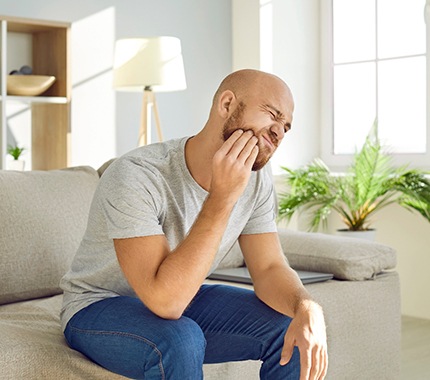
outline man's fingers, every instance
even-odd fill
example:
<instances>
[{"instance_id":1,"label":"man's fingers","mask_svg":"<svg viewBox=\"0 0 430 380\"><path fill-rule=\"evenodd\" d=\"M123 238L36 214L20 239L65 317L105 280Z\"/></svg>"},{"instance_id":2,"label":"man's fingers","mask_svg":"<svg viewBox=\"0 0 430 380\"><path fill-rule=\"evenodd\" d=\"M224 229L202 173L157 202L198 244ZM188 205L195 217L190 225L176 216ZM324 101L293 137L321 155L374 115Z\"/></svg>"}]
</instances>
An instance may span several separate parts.
<instances>
[{"instance_id":1,"label":"man's fingers","mask_svg":"<svg viewBox=\"0 0 430 380\"><path fill-rule=\"evenodd\" d=\"M313 351L309 350L305 350L305 352L300 352L300 362L301 368L300 379L312 379L320 380L324 379L327 373L328 361L328 357L326 349L314 347Z\"/></svg>"},{"instance_id":2,"label":"man's fingers","mask_svg":"<svg viewBox=\"0 0 430 380\"><path fill-rule=\"evenodd\" d=\"M239 138L243 135L244 131L240 129L238 129L230 135L230 137L226 140L218 151L219 152L220 152L224 155L228 154L233 146Z\"/></svg>"},{"instance_id":3,"label":"man's fingers","mask_svg":"<svg viewBox=\"0 0 430 380\"><path fill-rule=\"evenodd\" d=\"M240 129L239 129L234 132L231 135L223 144L219 150L219 152L221 152L225 155L226 155L230 152L232 148L241 137L244 133L244 131Z\"/></svg>"},{"instance_id":4,"label":"man's fingers","mask_svg":"<svg viewBox=\"0 0 430 380\"><path fill-rule=\"evenodd\" d=\"M258 139L254 136L252 131L246 131L235 141L228 154L234 159L238 159L244 163L251 152L253 146L257 143Z\"/></svg>"},{"instance_id":5,"label":"man's fingers","mask_svg":"<svg viewBox=\"0 0 430 380\"><path fill-rule=\"evenodd\" d=\"M321 373L323 369L324 364L323 363L323 351L325 351L321 349L316 346L313 350L311 360L312 360L310 364L311 368L310 369L310 379L320 379Z\"/></svg>"},{"instance_id":6,"label":"man's fingers","mask_svg":"<svg viewBox=\"0 0 430 380\"><path fill-rule=\"evenodd\" d=\"M321 351L323 356L322 359L323 367L321 372L319 380L320 379L324 379L327 373L328 367L328 354L326 349Z\"/></svg>"},{"instance_id":7,"label":"man's fingers","mask_svg":"<svg viewBox=\"0 0 430 380\"><path fill-rule=\"evenodd\" d=\"M252 156L255 156L253 160L252 161L251 166L256 156L254 149L255 148L258 141L258 137L252 136L246 143L245 145L240 152L238 158L238 160L246 164L250 157L252 160ZM257 152L258 154L258 149Z\"/></svg>"},{"instance_id":8,"label":"man's fingers","mask_svg":"<svg viewBox=\"0 0 430 380\"><path fill-rule=\"evenodd\" d=\"M294 345L293 347L289 347L287 348L284 344L284 347L281 354L280 365L283 366L287 364L291 359L293 353Z\"/></svg>"},{"instance_id":9,"label":"man's fingers","mask_svg":"<svg viewBox=\"0 0 430 380\"><path fill-rule=\"evenodd\" d=\"M241 130L237 130L227 139L219 151L222 155L226 156L230 156L234 160L242 158L242 162L244 162L251 151L253 146L257 143L258 139L254 137L253 132L249 130L245 132Z\"/></svg>"},{"instance_id":10,"label":"man's fingers","mask_svg":"<svg viewBox=\"0 0 430 380\"><path fill-rule=\"evenodd\" d=\"M251 169L257 157L259 150L258 146L256 145L254 145L252 149L251 153L247 158L245 164L249 170L250 169Z\"/></svg>"},{"instance_id":11,"label":"man's fingers","mask_svg":"<svg viewBox=\"0 0 430 380\"><path fill-rule=\"evenodd\" d=\"M311 368L312 358L312 354L310 350L305 350L304 352L300 351L300 364L301 368L300 375L300 379L309 379L310 372Z\"/></svg>"},{"instance_id":12,"label":"man's fingers","mask_svg":"<svg viewBox=\"0 0 430 380\"><path fill-rule=\"evenodd\" d=\"M283 348L281 354L280 365L285 365L290 361L293 354L294 346L295 348L294 340L291 340L289 336L289 332L287 329L287 332L284 338L284 343Z\"/></svg>"}]
</instances>

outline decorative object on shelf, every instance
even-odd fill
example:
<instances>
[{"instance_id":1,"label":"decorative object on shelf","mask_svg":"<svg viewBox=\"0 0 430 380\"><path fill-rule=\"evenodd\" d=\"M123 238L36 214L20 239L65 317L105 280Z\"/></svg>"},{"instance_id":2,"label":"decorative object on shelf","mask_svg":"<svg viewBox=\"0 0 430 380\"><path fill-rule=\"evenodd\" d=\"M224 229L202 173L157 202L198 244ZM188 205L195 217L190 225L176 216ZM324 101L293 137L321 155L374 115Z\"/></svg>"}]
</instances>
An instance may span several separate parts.
<instances>
[{"instance_id":1,"label":"decorative object on shelf","mask_svg":"<svg viewBox=\"0 0 430 380\"><path fill-rule=\"evenodd\" d=\"M7 91L8 95L25 96L36 96L41 94L47 90L52 86L56 79L55 76L35 75L7 75Z\"/></svg>"},{"instance_id":2,"label":"decorative object on shelf","mask_svg":"<svg viewBox=\"0 0 430 380\"><path fill-rule=\"evenodd\" d=\"M23 65L19 70L15 70L15 69L10 72L9 75L29 75L33 74L33 70L30 66L26 65Z\"/></svg>"},{"instance_id":3,"label":"decorative object on shelf","mask_svg":"<svg viewBox=\"0 0 430 380\"><path fill-rule=\"evenodd\" d=\"M280 217L289 220L296 212L305 211L304 215L310 216L310 230L317 230L320 225L326 226L328 217L332 211L338 212L348 231L369 231L370 217L387 205L395 203L411 211L416 211L430 222L430 172L403 166L398 168L391 166L391 157L384 150L378 137L376 120L369 133L361 150L355 154L352 164L344 175L331 173L322 160L317 159L307 166L294 170L284 167L286 174L286 182L289 188L286 192L279 196L279 211Z\"/></svg>"},{"instance_id":4,"label":"decorative object on shelf","mask_svg":"<svg viewBox=\"0 0 430 380\"><path fill-rule=\"evenodd\" d=\"M114 88L121 91L143 91L143 102L139 135L139 146L151 143L151 110L153 107L159 141L163 141L157 105L154 92L165 92L186 90L186 82L180 40L174 37L161 36L149 38L130 38L117 40L115 46L113 80Z\"/></svg>"},{"instance_id":5,"label":"decorative object on shelf","mask_svg":"<svg viewBox=\"0 0 430 380\"><path fill-rule=\"evenodd\" d=\"M8 162L7 168L10 170L14 170L23 171L25 166L25 161L20 159L20 157L25 149L26 148L10 145L8 145L7 150L8 154L14 159L9 161Z\"/></svg>"}]
</instances>

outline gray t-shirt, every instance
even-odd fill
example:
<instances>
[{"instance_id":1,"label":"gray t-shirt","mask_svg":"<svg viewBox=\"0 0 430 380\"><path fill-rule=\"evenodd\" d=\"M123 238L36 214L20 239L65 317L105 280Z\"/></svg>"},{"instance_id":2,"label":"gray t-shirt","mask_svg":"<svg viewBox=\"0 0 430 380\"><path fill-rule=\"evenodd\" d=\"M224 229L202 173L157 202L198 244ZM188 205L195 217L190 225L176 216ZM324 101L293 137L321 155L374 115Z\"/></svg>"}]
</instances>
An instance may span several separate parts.
<instances>
[{"instance_id":1,"label":"gray t-shirt","mask_svg":"<svg viewBox=\"0 0 430 380\"><path fill-rule=\"evenodd\" d=\"M64 291L63 309L61 315L63 330L74 313L99 300L120 295L135 296L118 263L113 243L114 238L126 238L164 234L172 251L182 241L195 221L208 194L192 177L186 165L184 153L184 148L188 137L138 148L114 161L102 176L92 202L86 232L74 258L71 268L61 281L61 286ZM241 234L250 234L276 232L273 186L270 174L266 168L252 173L248 185L232 211L227 228L209 274L213 271L228 253Z\"/></svg>"}]
</instances>

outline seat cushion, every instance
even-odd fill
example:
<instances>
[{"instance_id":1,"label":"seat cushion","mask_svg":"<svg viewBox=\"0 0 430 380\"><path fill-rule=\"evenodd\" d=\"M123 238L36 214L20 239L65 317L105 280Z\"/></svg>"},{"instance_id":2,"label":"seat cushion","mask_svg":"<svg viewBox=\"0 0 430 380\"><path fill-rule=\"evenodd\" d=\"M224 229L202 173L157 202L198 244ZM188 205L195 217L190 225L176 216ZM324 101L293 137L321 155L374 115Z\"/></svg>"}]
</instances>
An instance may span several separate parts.
<instances>
[{"instance_id":1,"label":"seat cushion","mask_svg":"<svg viewBox=\"0 0 430 380\"><path fill-rule=\"evenodd\" d=\"M59 282L69 266L85 231L91 201L99 179L97 171L89 167L77 167L63 170L18 172L12 171L0 171L0 256L0 304L47 296L60 293Z\"/></svg>"},{"instance_id":2,"label":"seat cushion","mask_svg":"<svg viewBox=\"0 0 430 380\"><path fill-rule=\"evenodd\" d=\"M0 356L1 378L8 379L97 379L125 379L124 377L114 374L93 363L78 352L69 348L61 331L59 316L62 302L62 294L51 297L9 304L0 306L0 350L2 354Z\"/></svg>"}]
</instances>

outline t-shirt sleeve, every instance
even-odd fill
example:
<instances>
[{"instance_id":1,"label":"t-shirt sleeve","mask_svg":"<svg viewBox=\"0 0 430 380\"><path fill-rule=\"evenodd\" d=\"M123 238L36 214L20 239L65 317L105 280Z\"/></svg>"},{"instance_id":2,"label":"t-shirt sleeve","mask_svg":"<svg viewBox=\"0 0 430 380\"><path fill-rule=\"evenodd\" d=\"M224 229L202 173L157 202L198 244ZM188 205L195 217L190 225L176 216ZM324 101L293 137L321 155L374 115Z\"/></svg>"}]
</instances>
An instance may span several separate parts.
<instances>
[{"instance_id":1,"label":"t-shirt sleeve","mask_svg":"<svg viewBox=\"0 0 430 380\"><path fill-rule=\"evenodd\" d=\"M114 163L112 168L104 174L102 178L99 197L100 207L104 215L108 237L113 239L118 238L129 238L133 237L157 235L163 234L163 230L160 222L160 216L162 204L157 187L157 178L155 174L131 162L124 161L122 162Z\"/></svg>"},{"instance_id":2,"label":"t-shirt sleeve","mask_svg":"<svg viewBox=\"0 0 430 380\"><path fill-rule=\"evenodd\" d=\"M270 171L265 169L261 173L257 189L256 200L253 211L249 219L242 232L242 234L253 234L277 232L276 217L276 211L275 192Z\"/></svg>"}]
</instances>

